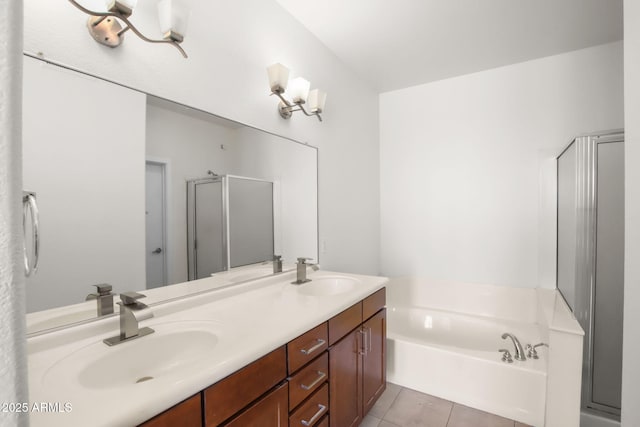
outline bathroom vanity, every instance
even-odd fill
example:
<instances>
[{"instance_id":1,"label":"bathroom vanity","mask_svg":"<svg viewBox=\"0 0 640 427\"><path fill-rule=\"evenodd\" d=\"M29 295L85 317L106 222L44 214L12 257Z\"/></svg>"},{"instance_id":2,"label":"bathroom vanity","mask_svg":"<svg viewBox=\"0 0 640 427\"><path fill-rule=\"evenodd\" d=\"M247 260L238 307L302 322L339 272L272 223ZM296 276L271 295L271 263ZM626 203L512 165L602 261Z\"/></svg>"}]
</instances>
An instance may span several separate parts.
<instances>
[{"instance_id":1,"label":"bathroom vanity","mask_svg":"<svg viewBox=\"0 0 640 427\"><path fill-rule=\"evenodd\" d=\"M259 421L261 425L321 426L328 425L357 426L384 390L386 382L385 356L386 328L385 290L384 287L335 316L217 383L148 421L142 426L184 425L201 426L246 426Z\"/></svg>"},{"instance_id":2,"label":"bathroom vanity","mask_svg":"<svg viewBox=\"0 0 640 427\"><path fill-rule=\"evenodd\" d=\"M310 282L300 285L291 284L296 272L285 273L151 307L155 317L140 324L154 329L155 333L110 348L101 341L118 330L118 317L113 317L29 338L30 402L57 402L70 407L69 411L31 413L31 425L97 425L268 426L357 426L386 387L385 350L386 339L385 278L318 271L309 275Z\"/></svg>"}]
</instances>

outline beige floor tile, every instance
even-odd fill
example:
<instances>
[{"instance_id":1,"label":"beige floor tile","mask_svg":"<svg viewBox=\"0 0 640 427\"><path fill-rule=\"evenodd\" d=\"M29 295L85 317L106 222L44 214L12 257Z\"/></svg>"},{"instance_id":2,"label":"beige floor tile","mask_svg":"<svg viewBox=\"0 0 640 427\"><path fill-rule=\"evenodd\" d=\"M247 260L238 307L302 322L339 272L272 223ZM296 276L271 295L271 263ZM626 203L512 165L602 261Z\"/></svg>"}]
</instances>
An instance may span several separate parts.
<instances>
[{"instance_id":1,"label":"beige floor tile","mask_svg":"<svg viewBox=\"0 0 640 427\"><path fill-rule=\"evenodd\" d=\"M379 427L400 427L396 425L384 420L382 420L378 426Z\"/></svg>"},{"instance_id":2,"label":"beige floor tile","mask_svg":"<svg viewBox=\"0 0 640 427\"><path fill-rule=\"evenodd\" d=\"M514 421L495 415L458 404L454 404L451 413L447 427L514 427Z\"/></svg>"},{"instance_id":3,"label":"beige floor tile","mask_svg":"<svg viewBox=\"0 0 640 427\"><path fill-rule=\"evenodd\" d=\"M380 423L381 419L374 417L370 415L367 415L362 422L359 427L378 427Z\"/></svg>"},{"instance_id":4,"label":"beige floor tile","mask_svg":"<svg viewBox=\"0 0 640 427\"><path fill-rule=\"evenodd\" d=\"M387 383L385 390L376 403L369 412L369 414L375 417L382 419L400 392L403 387L391 383Z\"/></svg>"},{"instance_id":5,"label":"beige floor tile","mask_svg":"<svg viewBox=\"0 0 640 427\"><path fill-rule=\"evenodd\" d=\"M516 421L515 423L515 427L532 427L530 426Z\"/></svg>"},{"instance_id":6,"label":"beige floor tile","mask_svg":"<svg viewBox=\"0 0 640 427\"><path fill-rule=\"evenodd\" d=\"M411 390L403 388L383 418L384 420L401 427L446 427L452 406L451 402Z\"/></svg>"}]
</instances>

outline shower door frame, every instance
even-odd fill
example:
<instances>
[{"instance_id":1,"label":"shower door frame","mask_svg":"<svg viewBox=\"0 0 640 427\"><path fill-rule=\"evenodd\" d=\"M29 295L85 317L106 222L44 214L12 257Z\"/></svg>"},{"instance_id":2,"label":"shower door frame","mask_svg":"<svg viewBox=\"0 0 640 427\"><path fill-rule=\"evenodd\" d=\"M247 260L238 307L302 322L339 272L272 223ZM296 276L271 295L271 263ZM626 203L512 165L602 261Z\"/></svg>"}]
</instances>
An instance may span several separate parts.
<instances>
[{"instance_id":1,"label":"shower door frame","mask_svg":"<svg viewBox=\"0 0 640 427\"><path fill-rule=\"evenodd\" d=\"M571 146L575 144L576 150L576 257L575 279L576 285L574 290L575 306L571 307L563 294L559 292L567 304L571 308L580 324L585 330L585 340L583 353L582 398L581 408L595 410L604 415L618 419L620 415L620 409L595 402L593 398L593 369L595 313L597 226L597 144L624 142L624 133L622 129L611 131L580 136L573 139L557 157L557 176L559 176L560 159ZM588 283L584 290L577 287L578 283ZM556 262L556 277L558 277L560 263ZM557 200L557 216L559 219L559 200ZM556 251L556 261L559 256L558 245ZM559 220L557 226L557 235L559 235ZM557 283L556 288L560 291Z\"/></svg>"},{"instance_id":2,"label":"shower door frame","mask_svg":"<svg viewBox=\"0 0 640 427\"><path fill-rule=\"evenodd\" d=\"M275 200L276 184L275 180L269 180L229 174L224 175L218 175L187 180L187 249L188 281L197 280L197 252L196 229L196 185L215 183L220 182L222 186L222 251L225 255L223 261L223 271L228 271L231 267L231 246L229 204L229 179L238 179L250 181L265 182L271 184L272 214L272 253L275 249L275 229L276 223Z\"/></svg>"},{"instance_id":3,"label":"shower door frame","mask_svg":"<svg viewBox=\"0 0 640 427\"><path fill-rule=\"evenodd\" d=\"M196 186L204 184L221 183L222 187L222 221L224 225L222 228L222 251L225 255L223 261L223 271L229 270L228 227L228 194L226 190L226 181L225 176L218 175L202 178L187 180L187 249L188 281L197 280L197 252L196 229Z\"/></svg>"}]
</instances>

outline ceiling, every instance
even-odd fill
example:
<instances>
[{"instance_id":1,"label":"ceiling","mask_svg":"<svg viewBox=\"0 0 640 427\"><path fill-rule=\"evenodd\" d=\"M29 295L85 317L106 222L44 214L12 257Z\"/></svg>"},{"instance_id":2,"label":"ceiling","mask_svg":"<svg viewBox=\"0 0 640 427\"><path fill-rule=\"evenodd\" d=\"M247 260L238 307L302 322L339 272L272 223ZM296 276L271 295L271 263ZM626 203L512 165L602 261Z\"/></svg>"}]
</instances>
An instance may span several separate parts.
<instances>
[{"instance_id":1,"label":"ceiling","mask_svg":"<svg viewBox=\"0 0 640 427\"><path fill-rule=\"evenodd\" d=\"M357 74L379 92L383 92L534 59L620 40L623 36L622 0L320 0L277 0L279 4L300 22Z\"/></svg>"}]
</instances>

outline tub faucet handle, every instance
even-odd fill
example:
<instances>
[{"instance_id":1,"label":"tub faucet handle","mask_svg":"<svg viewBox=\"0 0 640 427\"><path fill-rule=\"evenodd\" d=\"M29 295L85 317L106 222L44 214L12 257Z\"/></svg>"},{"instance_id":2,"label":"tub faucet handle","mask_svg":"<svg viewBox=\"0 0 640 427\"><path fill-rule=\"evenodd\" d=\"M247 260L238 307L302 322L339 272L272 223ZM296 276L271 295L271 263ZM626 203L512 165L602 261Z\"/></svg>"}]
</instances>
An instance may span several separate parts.
<instances>
[{"instance_id":1,"label":"tub faucet handle","mask_svg":"<svg viewBox=\"0 0 640 427\"><path fill-rule=\"evenodd\" d=\"M539 357L536 348L542 346L550 347L545 343L540 343L535 345L527 344L526 348L528 353L527 356L534 359L539 359Z\"/></svg>"},{"instance_id":2,"label":"tub faucet handle","mask_svg":"<svg viewBox=\"0 0 640 427\"><path fill-rule=\"evenodd\" d=\"M509 350L505 349L499 349L498 351L503 353L502 357L502 361L508 363L513 363L513 359L511 355Z\"/></svg>"}]
</instances>

